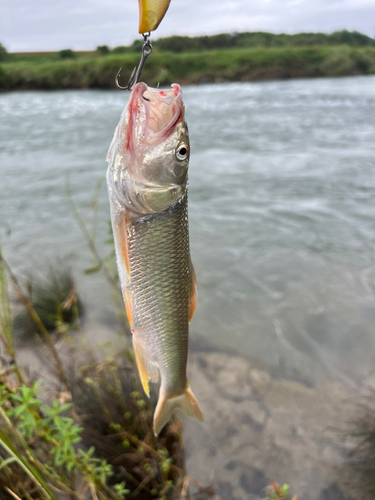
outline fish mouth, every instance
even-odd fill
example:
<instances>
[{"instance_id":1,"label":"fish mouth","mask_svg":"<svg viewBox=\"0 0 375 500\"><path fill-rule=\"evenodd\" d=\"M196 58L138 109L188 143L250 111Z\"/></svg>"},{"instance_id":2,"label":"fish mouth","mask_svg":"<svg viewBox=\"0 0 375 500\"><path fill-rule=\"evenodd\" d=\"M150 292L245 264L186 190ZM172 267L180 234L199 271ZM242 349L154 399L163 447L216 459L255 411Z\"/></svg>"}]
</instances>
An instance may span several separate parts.
<instances>
[{"instance_id":1,"label":"fish mouth","mask_svg":"<svg viewBox=\"0 0 375 500\"><path fill-rule=\"evenodd\" d=\"M166 136L178 121L181 117L181 112L183 107L182 100L182 94L180 86L177 84L173 84L171 89L161 90L147 87L147 89L143 94L142 98L146 103L146 110L148 135L161 135Z\"/></svg>"},{"instance_id":2,"label":"fish mouth","mask_svg":"<svg viewBox=\"0 0 375 500\"><path fill-rule=\"evenodd\" d=\"M150 87L143 83L137 83L134 88L129 103L130 116L129 145L135 138L135 143L139 144L139 140L145 139L149 143L167 137L184 115L184 106L182 100L182 92L179 84L172 84L170 89L157 89Z\"/></svg>"}]
</instances>

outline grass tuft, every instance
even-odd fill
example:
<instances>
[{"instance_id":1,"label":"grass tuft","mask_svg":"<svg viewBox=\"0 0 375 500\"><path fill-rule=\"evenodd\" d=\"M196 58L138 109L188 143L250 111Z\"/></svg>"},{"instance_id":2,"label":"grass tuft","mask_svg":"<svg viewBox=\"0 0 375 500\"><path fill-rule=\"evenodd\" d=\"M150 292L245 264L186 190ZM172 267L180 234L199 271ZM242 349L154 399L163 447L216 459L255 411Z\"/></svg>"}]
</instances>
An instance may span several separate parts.
<instances>
[{"instance_id":1,"label":"grass tuft","mask_svg":"<svg viewBox=\"0 0 375 500\"><path fill-rule=\"evenodd\" d=\"M82 316L84 311L82 303L78 295L76 285L70 268L61 264L52 266L45 268L37 273L29 276L26 281L26 296L48 332L58 331L66 326L73 329L79 327L79 320ZM13 326L16 333L24 338L29 338L38 331L37 326L26 311L23 309L14 317Z\"/></svg>"}]
</instances>

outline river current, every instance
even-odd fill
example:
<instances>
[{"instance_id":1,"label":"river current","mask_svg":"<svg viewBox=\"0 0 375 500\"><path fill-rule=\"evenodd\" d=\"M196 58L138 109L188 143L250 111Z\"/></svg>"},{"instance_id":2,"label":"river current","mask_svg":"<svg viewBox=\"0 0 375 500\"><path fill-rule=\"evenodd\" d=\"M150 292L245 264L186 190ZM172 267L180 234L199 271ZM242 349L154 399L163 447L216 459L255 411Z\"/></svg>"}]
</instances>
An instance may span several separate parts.
<instances>
[{"instance_id":1,"label":"river current","mask_svg":"<svg viewBox=\"0 0 375 500\"><path fill-rule=\"evenodd\" d=\"M198 281L198 308L191 327L191 336L204 337L211 344L240 352L270 370L273 374L312 382L331 376L355 382L369 374L375 365L375 77L346 78L191 86L183 89L191 140L189 208L192 258ZM69 173L71 193L78 207L90 222L92 214L89 210L95 188L106 172L106 152L129 93L121 91L63 91L0 94L0 220L4 253L15 271L22 273L64 259L71 265L88 312L85 328L115 325L110 291L101 274L84 275L84 270L92 266L92 259L67 201L66 184ZM109 237L109 206L104 182L100 190L96 242L104 255L110 248L104 243Z\"/></svg>"}]
</instances>

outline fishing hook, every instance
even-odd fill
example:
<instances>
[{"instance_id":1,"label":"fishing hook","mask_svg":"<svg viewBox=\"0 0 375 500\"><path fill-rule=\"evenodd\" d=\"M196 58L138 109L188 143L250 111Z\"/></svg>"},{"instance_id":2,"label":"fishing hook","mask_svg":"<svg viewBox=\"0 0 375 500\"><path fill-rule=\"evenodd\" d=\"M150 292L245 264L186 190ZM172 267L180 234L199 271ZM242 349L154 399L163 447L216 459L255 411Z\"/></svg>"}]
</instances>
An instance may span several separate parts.
<instances>
[{"instance_id":1,"label":"fishing hook","mask_svg":"<svg viewBox=\"0 0 375 500\"><path fill-rule=\"evenodd\" d=\"M121 73L122 67L119 70L116 76L115 81L117 87L122 90L127 90L131 91L135 85L139 82L141 74L147 58L152 52L152 46L149 38L150 36L150 32L142 34L144 41L142 48L142 54L140 62L138 67L134 67L128 82L128 85L124 87L119 84L119 78Z\"/></svg>"}]
</instances>

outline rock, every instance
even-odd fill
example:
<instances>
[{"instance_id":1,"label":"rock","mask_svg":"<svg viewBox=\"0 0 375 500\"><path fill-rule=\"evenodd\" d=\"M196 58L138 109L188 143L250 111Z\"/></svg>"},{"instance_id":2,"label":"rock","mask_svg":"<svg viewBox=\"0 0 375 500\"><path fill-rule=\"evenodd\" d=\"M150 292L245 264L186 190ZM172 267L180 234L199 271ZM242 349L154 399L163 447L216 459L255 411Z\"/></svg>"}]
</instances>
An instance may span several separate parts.
<instances>
[{"instance_id":1,"label":"rock","mask_svg":"<svg viewBox=\"0 0 375 500\"><path fill-rule=\"evenodd\" d=\"M216 486L216 490L219 496L219 497L224 498L228 500L237 500L237 497L234 496L234 488L231 482L227 481L218 481Z\"/></svg>"},{"instance_id":2,"label":"rock","mask_svg":"<svg viewBox=\"0 0 375 500\"><path fill-rule=\"evenodd\" d=\"M267 372L253 369L250 369L249 376L250 380L250 384L260 393L262 393L268 389L270 385L271 381L271 377L270 376Z\"/></svg>"},{"instance_id":3,"label":"rock","mask_svg":"<svg viewBox=\"0 0 375 500\"><path fill-rule=\"evenodd\" d=\"M239 483L245 492L251 494L258 496L263 492L269 483L269 480L262 471L253 467L248 466L245 470L241 475L239 479Z\"/></svg>"},{"instance_id":4,"label":"rock","mask_svg":"<svg viewBox=\"0 0 375 500\"><path fill-rule=\"evenodd\" d=\"M335 484L331 484L331 485L324 489L321 493L319 500L349 500Z\"/></svg>"}]
</instances>

